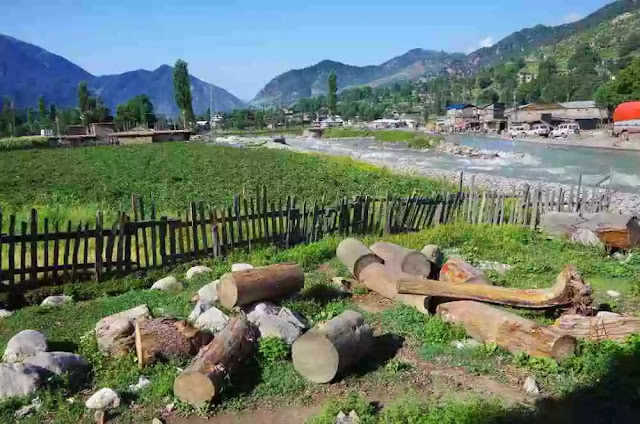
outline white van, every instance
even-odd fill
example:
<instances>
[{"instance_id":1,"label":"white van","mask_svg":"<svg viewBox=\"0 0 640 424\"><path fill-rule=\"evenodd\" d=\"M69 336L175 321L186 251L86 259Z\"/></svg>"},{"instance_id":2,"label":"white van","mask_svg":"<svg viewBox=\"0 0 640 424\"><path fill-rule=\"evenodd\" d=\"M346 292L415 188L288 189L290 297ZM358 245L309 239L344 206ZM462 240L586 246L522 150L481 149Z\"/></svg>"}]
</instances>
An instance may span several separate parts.
<instances>
[{"instance_id":1,"label":"white van","mask_svg":"<svg viewBox=\"0 0 640 424\"><path fill-rule=\"evenodd\" d=\"M565 138L571 135L580 135L580 128L579 124L575 123L570 123L568 124L562 124L558 126L551 132L551 136L555 138L556 137L560 137Z\"/></svg>"}]
</instances>

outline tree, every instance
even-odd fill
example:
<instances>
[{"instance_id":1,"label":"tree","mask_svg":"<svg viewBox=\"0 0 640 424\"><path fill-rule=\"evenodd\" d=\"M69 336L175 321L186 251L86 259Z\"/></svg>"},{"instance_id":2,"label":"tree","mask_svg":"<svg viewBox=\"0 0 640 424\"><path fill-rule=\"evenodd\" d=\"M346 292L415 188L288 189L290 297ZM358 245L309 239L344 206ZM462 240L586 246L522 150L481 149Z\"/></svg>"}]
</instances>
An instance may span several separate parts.
<instances>
[{"instance_id":1,"label":"tree","mask_svg":"<svg viewBox=\"0 0 640 424\"><path fill-rule=\"evenodd\" d=\"M640 32L634 32L623 42L621 44L619 48L619 56L623 57L628 55L634 52L640 51Z\"/></svg>"},{"instance_id":2,"label":"tree","mask_svg":"<svg viewBox=\"0 0 640 424\"><path fill-rule=\"evenodd\" d=\"M38 113L39 115L38 120L41 127L45 126L47 124L48 120L45 101L43 96L38 97Z\"/></svg>"},{"instance_id":3,"label":"tree","mask_svg":"<svg viewBox=\"0 0 640 424\"><path fill-rule=\"evenodd\" d=\"M616 78L598 88L595 94L595 101L601 106L613 110L619 104L624 101L640 99L640 58L635 58L628 67L619 72Z\"/></svg>"},{"instance_id":4,"label":"tree","mask_svg":"<svg viewBox=\"0 0 640 424\"><path fill-rule=\"evenodd\" d=\"M328 106L329 110L332 115L336 114L337 108L337 76L333 70L328 77Z\"/></svg>"},{"instance_id":5,"label":"tree","mask_svg":"<svg viewBox=\"0 0 640 424\"><path fill-rule=\"evenodd\" d=\"M181 111L184 123L192 123L195 119L193 109L188 67L188 63L179 58L174 65L173 79L176 104Z\"/></svg>"},{"instance_id":6,"label":"tree","mask_svg":"<svg viewBox=\"0 0 640 424\"><path fill-rule=\"evenodd\" d=\"M481 104L479 105L486 104L492 104L498 101L500 97L498 93L495 90L491 89L487 89L482 91L479 95L477 99L477 103Z\"/></svg>"},{"instance_id":7,"label":"tree","mask_svg":"<svg viewBox=\"0 0 640 424\"><path fill-rule=\"evenodd\" d=\"M115 121L119 129L125 130L135 125L139 125L147 127L156 123L156 116L154 111L154 107L147 95L142 94L134 97L124 104L118 105L116 112Z\"/></svg>"},{"instance_id":8,"label":"tree","mask_svg":"<svg viewBox=\"0 0 640 424\"><path fill-rule=\"evenodd\" d=\"M51 104L49 108L49 118L50 122L54 122L56 118L57 114L56 106L53 104Z\"/></svg>"},{"instance_id":9,"label":"tree","mask_svg":"<svg viewBox=\"0 0 640 424\"><path fill-rule=\"evenodd\" d=\"M485 72L484 72L480 74L479 74L476 79L476 83L477 87L481 89L485 89L489 87L492 83L491 75Z\"/></svg>"},{"instance_id":10,"label":"tree","mask_svg":"<svg viewBox=\"0 0 640 424\"><path fill-rule=\"evenodd\" d=\"M89 110L89 100L90 94L87 85L86 81L79 81L77 90L78 108L81 113Z\"/></svg>"},{"instance_id":11,"label":"tree","mask_svg":"<svg viewBox=\"0 0 640 424\"><path fill-rule=\"evenodd\" d=\"M571 71L580 73L581 74L596 74L596 67L600 62L600 57L589 44L582 44L576 48L575 52L568 60L567 66Z\"/></svg>"}]
</instances>

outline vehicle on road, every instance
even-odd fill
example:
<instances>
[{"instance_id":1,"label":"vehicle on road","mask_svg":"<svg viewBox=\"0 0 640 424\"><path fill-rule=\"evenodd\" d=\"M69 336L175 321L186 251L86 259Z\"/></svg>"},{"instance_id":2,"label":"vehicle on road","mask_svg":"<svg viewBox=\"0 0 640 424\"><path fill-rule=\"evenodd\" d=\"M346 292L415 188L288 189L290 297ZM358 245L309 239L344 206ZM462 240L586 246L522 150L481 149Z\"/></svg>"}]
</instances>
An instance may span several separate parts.
<instances>
[{"instance_id":1,"label":"vehicle on road","mask_svg":"<svg viewBox=\"0 0 640 424\"><path fill-rule=\"evenodd\" d=\"M613 128L613 132L614 136L622 138L624 140L629 140L631 134L640 134L640 101L634 101L632 102L625 102L620 104L615 110L613 116L614 125Z\"/></svg>"},{"instance_id":2,"label":"vehicle on road","mask_svg":"<svg viewBox=\"0 0 640 424\"><path fill-rule=\"evenodd\" d=\"M513 138L526 137L527 133L524 127L525 126L517 125L519 126L514 126L510 127L508 132L511 137Z\"/></svg>"},{"instance_id":3,"label":"vehicle on road","mask_svg":"<svg viewBox=\"0 0 640 424\"><path fill-rule=\"evenodd\" d=\"M562 124L556 127L551 133L551 137L556 138L560 137L565 138L571 135L580 135L580 128L579 124L575 123L569 123L567 124Z\"/></svg>"},{"instance_id":4,"label":"vehicle on road","mask_svg":"<svg viewBox=\"0 0 640 424\"><path fill-rule=\"evenodd\" d=\"M531 136L548 137L551 132L551 127L549 124L543 123L537 123L539 124L534 124L530 129L526 131L527 136Z\"/></svg>"}]
</instances>

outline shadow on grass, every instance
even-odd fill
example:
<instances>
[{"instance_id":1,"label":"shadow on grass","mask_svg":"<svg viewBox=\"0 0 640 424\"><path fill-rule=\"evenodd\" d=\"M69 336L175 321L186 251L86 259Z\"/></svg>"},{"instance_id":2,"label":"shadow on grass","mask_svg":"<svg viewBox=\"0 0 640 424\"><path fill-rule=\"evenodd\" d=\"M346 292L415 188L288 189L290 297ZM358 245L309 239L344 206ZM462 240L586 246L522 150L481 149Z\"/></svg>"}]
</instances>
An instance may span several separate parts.
<instances>
[{"instance_id":1,"label":"shadow on grass","mask_svg":"<svg viewBox=\"0 0 640 424\"><path fill-rule=\"evenodd\" d=\"M349 376L357 376L359 377L375 371L382 367L390 360L395 357L396 353L402 348L405 339L402 337L395 334L387 333L374 337L373 345L371 349L371 353L362 360L354 370L339 378L342 379Z\"/></svg>"}]
</instances>

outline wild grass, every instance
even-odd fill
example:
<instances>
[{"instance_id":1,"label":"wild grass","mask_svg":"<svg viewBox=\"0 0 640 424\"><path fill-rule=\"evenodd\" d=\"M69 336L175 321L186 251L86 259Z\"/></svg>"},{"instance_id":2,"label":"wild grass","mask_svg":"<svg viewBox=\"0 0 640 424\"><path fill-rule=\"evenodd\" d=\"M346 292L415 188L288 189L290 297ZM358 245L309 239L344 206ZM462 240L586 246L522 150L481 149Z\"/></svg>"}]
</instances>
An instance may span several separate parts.
<instances>
[{"instance_id":1,"label":"wild grass","mask_svg":"<svg viewBox=\"0 0 640 424\"><path fill-rule=\"evenodd\" d=\"M22 137L16 137L0 138L0 151L15 150L31 149L40 148L44 148L49 147L49 141L50 137L32 136L26 136Z\"/></svg>"},{"instance_id":2,"label":"wild grass","mask_svg":"<svg viewBox=\"0 0 640 424\"><path fill-rule=\"evenodd\" d=\"M323 134L324 138L373 138L378 141L389 143L406 143L408 147L417 149L432 148L445 138L441 136L431 135L422 132L403 130L367 130L352 128L327 128Z\"/></svg>"}]
</instances>

